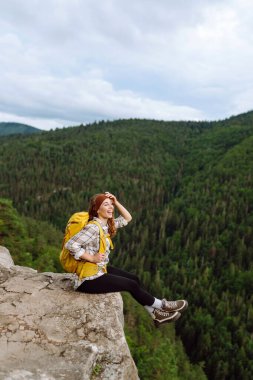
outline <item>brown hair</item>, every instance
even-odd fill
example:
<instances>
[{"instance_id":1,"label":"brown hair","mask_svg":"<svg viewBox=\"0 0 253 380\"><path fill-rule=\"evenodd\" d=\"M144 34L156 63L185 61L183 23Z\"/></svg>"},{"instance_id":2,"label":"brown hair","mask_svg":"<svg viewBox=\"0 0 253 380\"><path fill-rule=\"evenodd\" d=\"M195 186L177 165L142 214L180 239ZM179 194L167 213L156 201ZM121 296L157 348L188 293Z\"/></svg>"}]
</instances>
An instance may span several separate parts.
<instances>
[{"instance_id":1,"label":"brown hair","mask_svg":"<svg viewBox=\"0 0 253 380\"><path fill-rule=\"evenodd\" d=\"M98 217L97 211L102 203L106 198L111 199L104 194L96 194L90 199L89 210L89 221L93 219L94 217ZM110 236L110 237L114 237L116 234L116 229L114 219L114 214L113 217L108 219L107 224L108 222L108 229Z\"/></svg>"}]
</instances>

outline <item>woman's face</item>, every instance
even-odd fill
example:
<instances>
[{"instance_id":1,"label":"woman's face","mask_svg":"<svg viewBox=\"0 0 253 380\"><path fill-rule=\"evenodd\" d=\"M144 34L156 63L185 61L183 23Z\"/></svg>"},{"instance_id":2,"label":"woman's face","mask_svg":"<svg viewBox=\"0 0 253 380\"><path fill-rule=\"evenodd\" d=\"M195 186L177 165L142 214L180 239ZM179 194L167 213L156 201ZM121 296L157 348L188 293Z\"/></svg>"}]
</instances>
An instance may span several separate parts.
<instances>
[{"instance_id":1,"label":"woman's face","mask_svg":"<svg viewBox=\"0 0 253 380\"><path fill-rule=\"evenodd\" d=\"M113 216L114 207L113 202L110 198L106 198L102 203L97 211L98 217L100 217L106 219L112 218Z\"/></svg>"}]
</instances>

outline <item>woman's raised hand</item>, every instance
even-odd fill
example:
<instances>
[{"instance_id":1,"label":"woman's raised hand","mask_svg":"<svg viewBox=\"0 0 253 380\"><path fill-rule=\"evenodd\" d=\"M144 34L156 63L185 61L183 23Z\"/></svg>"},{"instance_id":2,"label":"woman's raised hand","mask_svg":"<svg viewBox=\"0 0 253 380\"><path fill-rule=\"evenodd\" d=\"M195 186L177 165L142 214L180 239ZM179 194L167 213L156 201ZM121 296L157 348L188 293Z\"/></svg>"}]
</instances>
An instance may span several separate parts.
<instances>
[{"instance_id":1,"label":"woman's raised hand","mask_svg":"<svg viewBox=\"0 0 253 380\"><path fill-rule=\"evenodd\" d=\"M112 200L114 204L118 201L117 200L116 196L112 194L109 192L105 192L105 195Z\"/></svg>"},{"instance_id":2,"label":"woman's raised hand","mask_svg":"<svg viewBox=\"0 0 253 380\"><path fill-rule=\"evenodd\" d=\"M117 200L116 196L108 192L105 192L106 197L110 198L115 206L116 206L119 212L127 222L130 222L132 219L132 217L128 210Z\"/></svg>"}]
</instances>

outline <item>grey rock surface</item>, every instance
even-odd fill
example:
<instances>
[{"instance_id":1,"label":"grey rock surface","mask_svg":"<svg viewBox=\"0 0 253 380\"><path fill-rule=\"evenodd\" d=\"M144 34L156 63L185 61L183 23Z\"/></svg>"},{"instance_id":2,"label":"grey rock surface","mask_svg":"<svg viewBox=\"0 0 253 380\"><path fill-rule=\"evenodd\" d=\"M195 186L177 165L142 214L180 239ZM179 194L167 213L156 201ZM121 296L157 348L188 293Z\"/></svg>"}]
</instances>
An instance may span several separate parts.
<instances>
[{"instance_id":1,"label":"grey rock surface","mask_svg":"<svg viewBox=\"0 0 253 380\"><path fill-rule=\"evenodd\" d=\"M2 246L0 246L0 265L5 266L3 267L9 268L14 265L14 264L13 260L9 251L6 247Z\"/></svg>"},{"instance_id":2,"label":"grey rock surface","mask_svg":"<svg viewBox=\"0 0 253 380\"><path fill-rule=\"evenodd\" d=\"M123 306L122 299L119 293L92 295L75 292L72 285L73 277L67 274L39 273L31 268L5 265L0 265L0 380L56 380L60 379L77 380L100 379L121 380L132 380L139 379L136 367L128 348L123 329Z\"/></svg>"}]
</instances>

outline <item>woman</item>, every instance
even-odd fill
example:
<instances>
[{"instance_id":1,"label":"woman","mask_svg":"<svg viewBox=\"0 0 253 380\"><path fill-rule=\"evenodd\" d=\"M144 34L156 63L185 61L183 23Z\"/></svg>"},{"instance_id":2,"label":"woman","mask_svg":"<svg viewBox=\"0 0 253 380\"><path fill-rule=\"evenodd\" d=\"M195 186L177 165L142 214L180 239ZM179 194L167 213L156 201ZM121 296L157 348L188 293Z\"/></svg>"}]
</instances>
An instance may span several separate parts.
<instances>
[{"instance_id":1,"label":"woman","mask_svg":"<svg viewBox=\"0 0 253 380\"><path fill-rule=\"evenodd\" d=\"M133 219L127 210L116 198L113 194L107 192L103 194L98 194L91 198L89 209L89 220L100 224L106 236L106 248L105 253L99 253L100 235L98 224L88 223L79 233L74 236L66 243L65 248L69 250L76 260L83 260L87 262L96 264L92 266L94 270L81 279L77 280L75 287L77 291L88 293L102 293L128 291L136 301L145 307L153 319L156 326L177 320L181 316L180 312L186 309L188 305L186 300L170 301L157 299L146 291L140 286L140 282L137 276L112 266L108 266L111 243L111 237L115 236L117 229L127 225ZM120 215L118 218L114 219L114 208L116 207Z\"/></svg>"}]
</instances>

